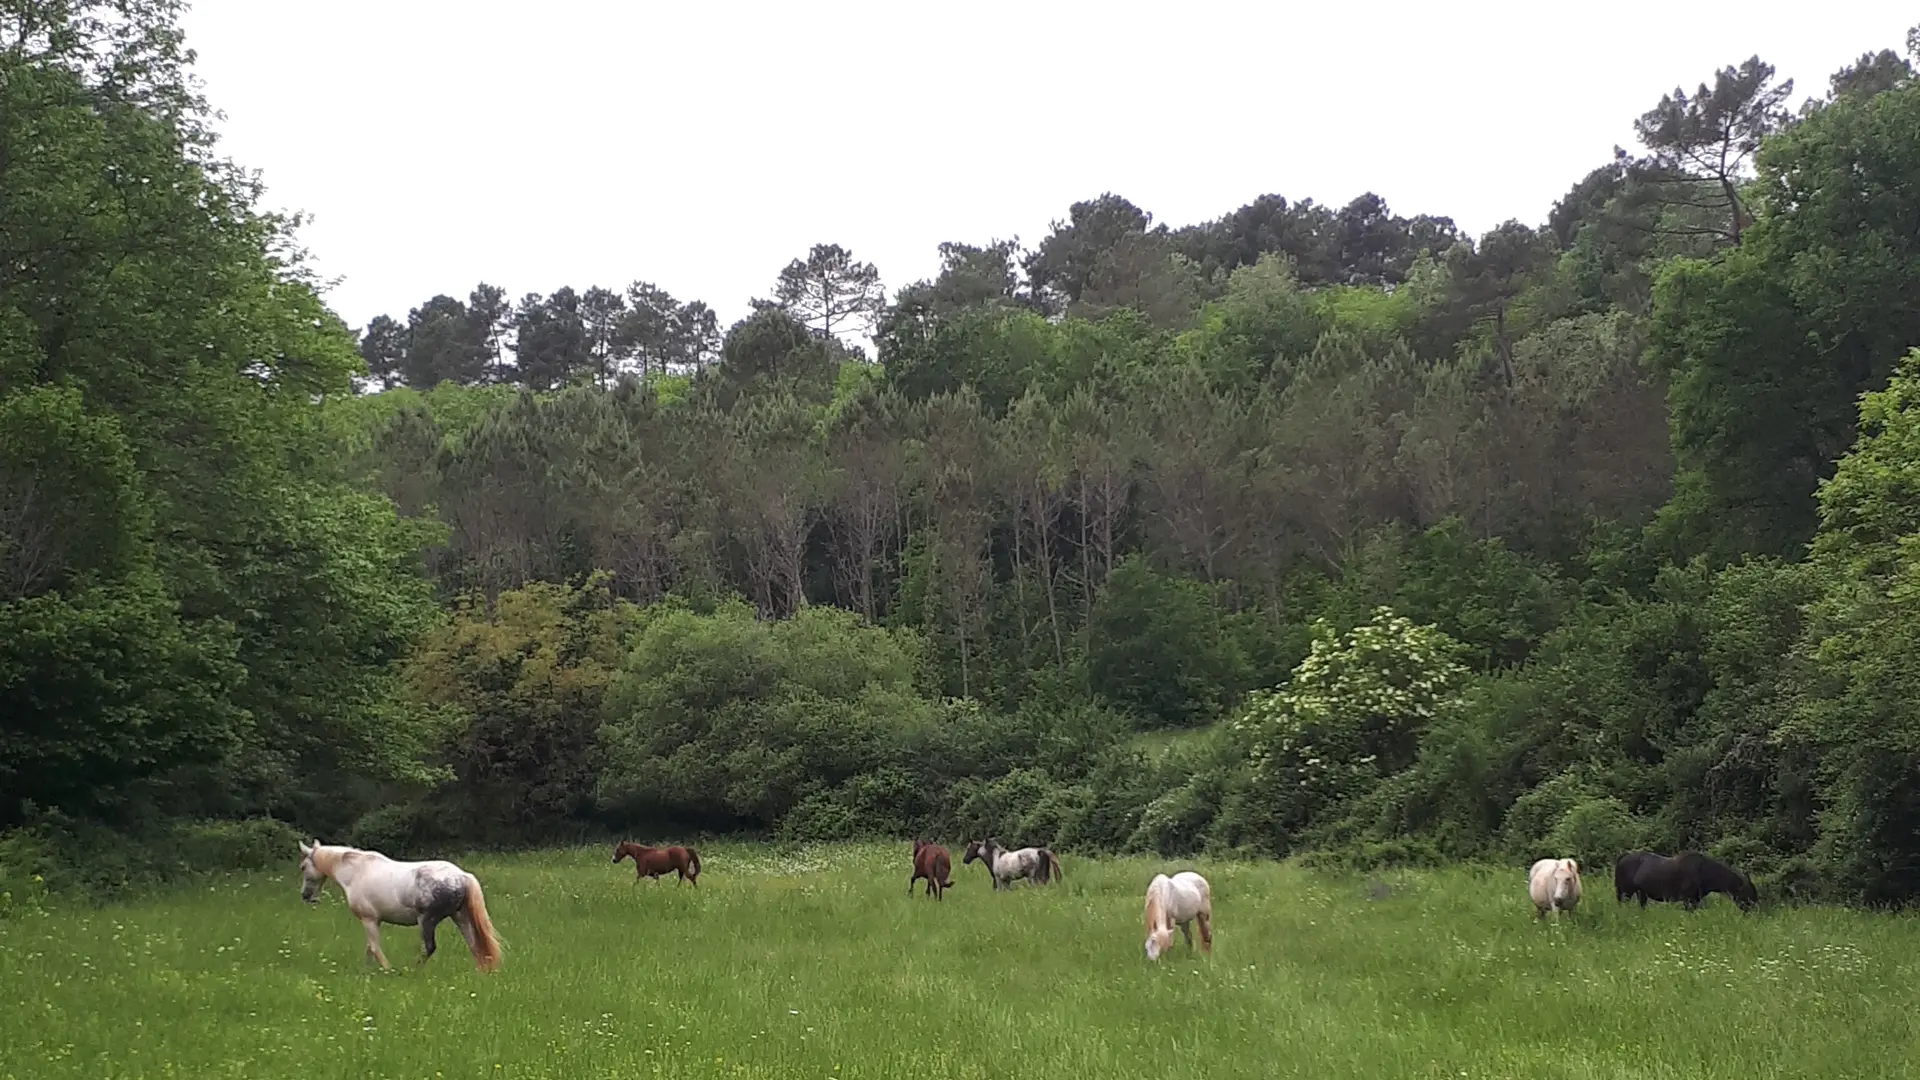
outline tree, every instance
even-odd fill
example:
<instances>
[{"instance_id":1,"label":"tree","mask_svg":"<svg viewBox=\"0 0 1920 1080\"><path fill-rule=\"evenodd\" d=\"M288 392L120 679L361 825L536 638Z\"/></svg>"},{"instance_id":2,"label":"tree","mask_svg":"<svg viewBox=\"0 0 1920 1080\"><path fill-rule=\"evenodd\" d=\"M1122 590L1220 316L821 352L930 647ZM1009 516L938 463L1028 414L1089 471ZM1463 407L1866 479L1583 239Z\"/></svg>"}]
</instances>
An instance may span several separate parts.
<instances>
[{"instance_id":1,"label":"tree","mask_svg":"<svg viewBox=\"0 0 1920 1080\"><path fill-rule=\"evenodd\" d=\"M1176 248L1196 264L1203 279L1214 281L1218 275L1256 264L1265 256L1283 256L1292 263L1301 281L1312 286L1340 280L1341 244L1333 212L1309 199L1290 204L1284 196L1267 193L1214 222L1175 230L1173 237Z\"/></svg>"},{"instance_id":2,"label":"tree","mask_svg":"<svg viewBox=\"0 0 1920 1080\"><path fill-rule=\"evenodd\" d=\"M856 396L835 418L828 433L827 456L831 474L826 518L835 544L835 568L843 601L871 621L879 617L883 600L882 561L900 530L909 463L903 437L908 403L889 390Z\"/></svg>"},{"instance_id":3,"label":"tree","mask_svg":"<svg viewBox=\"0 0 1920 1080\"><path fill-rule=\"evenodd\" d=\"M1824 807L1819 819L1820 851L1850 898L1876 904L1909 902L1920 890L1920 728L1907 704L1920 689L1913 665L1920 565L1913 554L1920 527L1913 477L1920 460L1920 350L1908 351L1885 389L1863 395L1859 413L1860 438L1819 491L1821 525L1813 543L1814 561L1828 575L1826 592L1812 607L1804 652L1805 682L1780 736L1788 745L1809 748L1817 754Z\"/></svg>"},{"instance_id":4,"label":"tree","mask_svg":"<svg viewBox=\"0 0 1920 1080\"><path fill-rule=\"evenodd\" d=\"M1446 264L1449 273L1446 301L1455 326L1486 325L1506 385L1513 385L1512 347L1515 336L1507 318L1517 298L1552 266L1554 252L1547 236L1511 219L1487 233L1477 244L1461 243L1449 249Z\"/></svg>"},{"instance_id":5,"label":"tree","mask_svg":"<svg viewBox=\"0 0 1920 1080\"><path fill-rule=\"evenodd\" d=\"M489 327L478 324L465 304L451 296L437 295L409 313L405 352L402 367L407 384L418 389L428 389L446 380L465 385L475 385L486 381L494 374L496 361L489 353Z\"/></svg>"},{"instance_id":6,"label":"tree","mask_svg":"<svg viewBox=\"0 0 1920 1080\"><path fill-rule=\"evenodd\" d=\"M1712 89L1702 83L1691 98L1679 87L1635 122L1635 130L1651 155L1640 165L1662 183L1688 193L1703 186L1716 190L1716 196L1689 193L1683 199L1716 207L1729 241L1737 245L1752 218L1739 192L1748 164L1765 137L1785 125L1789 115L1783 104L1792 91L1792 79L1774 84L1774 68L1754 56L1738 66L1717 70Z\"/></svg>"},{"instance_id":7,"label":"tree","mask_svg":"<svg viewBox=\"0 0 1920 1080\"><path fill-rule=\"evenodd\" d=\"M1228 631L1217 591L1198 582L1156 573L1141 557L1131 556L1121 561L1093 609L1087 628L1087 673L1093 692L1114 706L1130 712L1150 727L1194 727L1215 719L1246 687L1247 661Z\"/></svg>"},{"instance_id":8,"label":"tree","mask_svg":"<svg viewBox=\"0 0 1920 1080\"><path fill-rule=\"evenodd\" d=\"M626 310L626 301L620 294L597 286L588 289L578 302L588 366L594 375L596 384L604 387L611 384L624 362L630 355L620 329Z\"/></svg>"},{"instance_id":9,"label":"tree","mask_svg":"<svg viewBox=\"0 0 1920 1080\"><path fill-rule=\"evenodd\" d=\"M470 294L467 304L470 338L476 343L476 347L484 356L490 382L508 382L512 379L504 357L508 346L506 336L514 327L513 309L504 289L482 282Z\"/></svg>"},{"instance_id":10,"label":"tree","mask_svg":"<svg viewBox=\"0 0 1920 1080\"><path fill-rule=\"evenodd\" d=\"M1080 300L1092 283L1101 257L1129 238L1147 234L1152 216L1118 195L1105 193L1095 199L1071 204L1068 222L1053 222L1051 232L1023 262L1037 303L1047 312L1060 312Z\"/></svg>"},{"instance_id":11,"label":"tree","mask_svg":"<svg viewBox=\"0 0 1920 1080\"><path fill-rule=\"evenodd\" d=\"M823 401L829 397L840 354L837 340L821 337L784 310L773 308L758 312L731 327L721 348L721 363L714 369L703 373L699 384L709 392L716 407L730 410L737 398L780 388L810 400Z\"/></svg>"},{"instance_id":12,"label":"tree","mask_svg":"<svg viewBox=\"0 0 1920 1080\"><path fill-rule=\"evenodd\" d=\"M404 371L408 346L408 329L389 316L381 315L370 320L361 337L359 351L367 366L369 375L384 387L390 384Z\"/></svg>"},{"instance_id":13,"label":"tree","mask_svg":"<svg viewBox=\"0 0 1920 1080\"><path fill-rule=\"evenodd\" d=\"M1882 385L1896 360L1920 337L1920 314L1911 302L1911 286L1920 269L1920 234L1904 225L1920 216L1920 144L1907 136L1920 122L1920 84L1911 83L1862 99L1843 97L1769 139L1759 155L1757 187L1766 193L1761 215L1738 251L1710 260L1683 260L1666 268L1656 288L1649 357L1667 381L1677 473L1675 500L1662 512L1664 541L1675 552L1731 559L1745 552L1793 557L1811 537L1816 523L1809 496L1850 444L1857 395Z\"/></svg>"},{"instance_id":14,"label":"tree","mask_svg":"<svg viewBox=\"0 0 1920 1080\"><path fill-rule=\"evenodd\" d=\"M1864 54L1854 63L1831 75L1827 100L1831 102L1843 97L1866 98L1885 91L1895 89L1914 78L1914 70L1908 61L1888 49L1883 49L1875 53Z\"/></svg>"},{"instance_id":15,"label":"tree","mask_svg":"<svg viewBox=\"0 0 1920 1080\"><path fill-rule=\"evenodd\" d=\"M804 560L808 538L824 500L826 480L821 448L814 439L812 409L789 392L777 392L738 400L722 421L723 436L720 483L716 486L726 499L725 515L744 553L749 586L758 610L766 618L783 618L795 615L805 604Z\"/></svg>"},{"instance_id":16,"label":"tree","mask_svg":"<svg viewBox=\"0 0 1920 1080\"><path fill-rule=\"evenodd\" d=\"M348 395L362 363L350 331L322 303L292 234L298 220L258 213L258 181L215 154L206 105L193 90L173 4L82 2L31 6L0 57L0 146L19 148L0 171L0 394L5 404L4 496L17 589L61 589L0 598L0 781L8 795L0 820L17 820L19 797L129 822L173 814L282 813L323 829L355 811L350 786L419 775L420 718L388 706L393 662L433 606L418 560L429 535L382 499L339 487L318 402ZM19 556L50 529L65 549L51 571ZM34 492L61 485L51 508Z\"/></svg>"},{"instance_id":17,"label":"tree","mask_svg":"<svg viewBox=\"0 0 1920 1080\"><path fill-rule=\"evenodd\" d=\"M571 287L563 287L545 299L532 292L523 297L515 313L517 374L524 385L536 390L545 390L565 385L579 372L590 370L593 360L580 298Z\"/></svg>"},{"instance_id":18,"label":"tree","mask_svg":"<svg viewBox=\"0 0 1920 1080\"><path fill-rule=\"evenodd\" d=\"M664 375L673 370L700 369L721 350L716 315L702 302L679 303L671 294L648 282L636 281L627 287L625 308L614 330L614 348L622 355L636 360L641 371Z\"/></svg>"},{"instance_id":19,"label":"tree","mask_svg":"<svg viewBox=\"0 0 1920 1080\"><path fill-rule=\"evenodd\" d=\"M850 331L869 332L885 306L885 294L876 268L872 264L857 262L848 251L836 244L815 244L804 261L796 259L780 272L773 292L779 306L814 331L828 338Z\"/></svg>"}]
</instances>

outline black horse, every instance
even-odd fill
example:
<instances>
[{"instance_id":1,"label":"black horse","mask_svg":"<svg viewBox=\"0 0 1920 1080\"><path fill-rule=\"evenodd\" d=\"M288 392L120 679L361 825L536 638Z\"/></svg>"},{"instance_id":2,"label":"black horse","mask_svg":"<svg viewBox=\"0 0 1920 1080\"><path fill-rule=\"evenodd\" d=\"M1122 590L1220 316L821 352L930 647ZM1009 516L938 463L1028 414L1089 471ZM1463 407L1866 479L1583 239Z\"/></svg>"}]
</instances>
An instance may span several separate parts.
<instances>
[{"instance_id":1,"label":"black horse","mask_svg":"<svg viewBox=\"0 0 1920 1080\"><path fill-rule=\"evenodd\" d=\"M1642 907L1650 900L1662 902L1680 901L1688 911L1696 910L1708 894L1718 892L1731 898L1744 914L1759 902L1757 890L1746 875L1700 852L1686 851L1670 858L1651 852L1638 851L1628 853L1617 862L1615 874L1617 901L1636 895Z\"/></svg>"},{"instance_id":2,"label":"black horse","mask_svg":"<svg viewBox=\"0 0 1920 1080\"><path fill-rule=\"evenodd\" d=\"M1663 858L1652 851L1639 850L1626 853L1617 860L1614 872L1617 902L1623 902L1635 895L1634 877L1643 862L1650 859L1658 859Z\"/></svg>"}]
</instances>

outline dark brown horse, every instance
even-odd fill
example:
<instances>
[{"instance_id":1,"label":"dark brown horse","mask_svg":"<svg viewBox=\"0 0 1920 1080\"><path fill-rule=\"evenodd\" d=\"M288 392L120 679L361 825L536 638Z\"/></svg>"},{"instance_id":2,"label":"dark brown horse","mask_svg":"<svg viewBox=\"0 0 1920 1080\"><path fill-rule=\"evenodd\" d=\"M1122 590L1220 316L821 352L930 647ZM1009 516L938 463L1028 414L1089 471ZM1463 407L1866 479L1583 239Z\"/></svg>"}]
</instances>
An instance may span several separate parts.
<instances>
[{"instance_id":1,"label":"dark brown horse","mask_svg":"<svg viewBox=\"0 0 1920 1080\"><path fill-rule=\"evenodd\" d=\"M926 892L937 900L943 899L943 891L953 885L950 879L950 854L944 846L926 842L916 838L913 842L913 874L909 881L909 895L913 890L915 882L923 878L927 881Z\"/></svg>"},{"instance_id":2,"label":"dark brown horse","mask_svg":"<svg viewBox=\"0 0 1920 1080\"><path fill-rule=\"evenodd\" d=\"M636 884L643 877L658 878L668 872L676 872L681 882L691 881L696 887L701 865L697 852L692 848L677 846L655 848L630 842L622 842L615 849L612 862L617 863L630 856L636 864Z\"/></svg>"},{"instance_id":3,"label":"dark brown horse","mask_svg":"<svg viewBox=\"0 0 1920 1080\"><path fill-rule=\"evenodd\" d=\"M1747 875L1698 851L1684 851L1670 858L1652 852L1636 851L1623 856L1616 866L1616 884L1617 900L1637 895L1641 908L1649 901L1666 902L1680 901L1688 912L1697 909L1708 895L1717 892L1731 898L1744 914L1759 903L1757 890Z\"/></svg>"}]
</instances>

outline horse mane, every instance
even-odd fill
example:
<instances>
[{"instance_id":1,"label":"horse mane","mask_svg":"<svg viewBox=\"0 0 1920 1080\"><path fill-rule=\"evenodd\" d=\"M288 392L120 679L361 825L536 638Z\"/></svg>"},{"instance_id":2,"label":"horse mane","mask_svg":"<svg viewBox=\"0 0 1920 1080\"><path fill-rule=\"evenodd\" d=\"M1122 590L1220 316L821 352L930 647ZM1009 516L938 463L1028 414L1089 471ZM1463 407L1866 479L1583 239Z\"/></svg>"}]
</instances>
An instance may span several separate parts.
<instances>
[{"instance_id":1,"label":"horse mane","mask_svg":"<svg viewBox=\"0 0 1920 1080\"><path fill-rule=\"evenodd\" d=\"M1164 895L1171 883L1162 875L1157 875L1148 885L1145 904L1146 927L1150 936L1161 928L1165 922Z\"/></svg>"},{"instance_id":2,"label":"horse mane","mask_svg":"<svg viewBox=\"0 0 1920 1080\"><path fill-rule=\"evenodd\" d=\"M334 845L316 845L311 851L309 856L316 871L329 876L333 875L342 861L346 860L352 849Z\"/></svg>"}]
</instances>

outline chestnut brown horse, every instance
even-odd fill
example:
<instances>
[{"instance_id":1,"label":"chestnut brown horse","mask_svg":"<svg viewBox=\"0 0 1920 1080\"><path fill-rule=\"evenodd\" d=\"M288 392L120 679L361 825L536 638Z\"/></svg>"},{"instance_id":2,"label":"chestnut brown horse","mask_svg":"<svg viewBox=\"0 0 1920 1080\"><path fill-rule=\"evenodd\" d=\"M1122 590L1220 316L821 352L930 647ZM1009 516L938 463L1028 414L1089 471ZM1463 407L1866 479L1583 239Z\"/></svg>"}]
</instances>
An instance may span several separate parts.
<instances>
[{"instance_id":1,"label":"chestnut brown horse","mask_svg":"<svg viewBox=\"0 0 1920 1080\"><path fill-rule=\"evenodd\" d=\"M635 885L643 877L658 878L668 872L676 872L681 882L691 881L696 887L701 865L697 852L692 848L677 846L656 848L630 842L622 842L615 849L612 862L617 863L630 856L636 864Z\"/></svg>"},{"instance_id":2,"label":"chestnut brown horse","mask_svg":"<svg viewBox=\"0 0 1920 1080\"><path fill-rule=\"evenodd\" d=\"M943 891L953 885L950 879L950 853L944 846L929 843L916 838L913 842L913 874L909 881L909 895L913 890L915 882L923 878L927 881L926 892L937 900L943 899Z\"/></svg>"}]
</instances>

